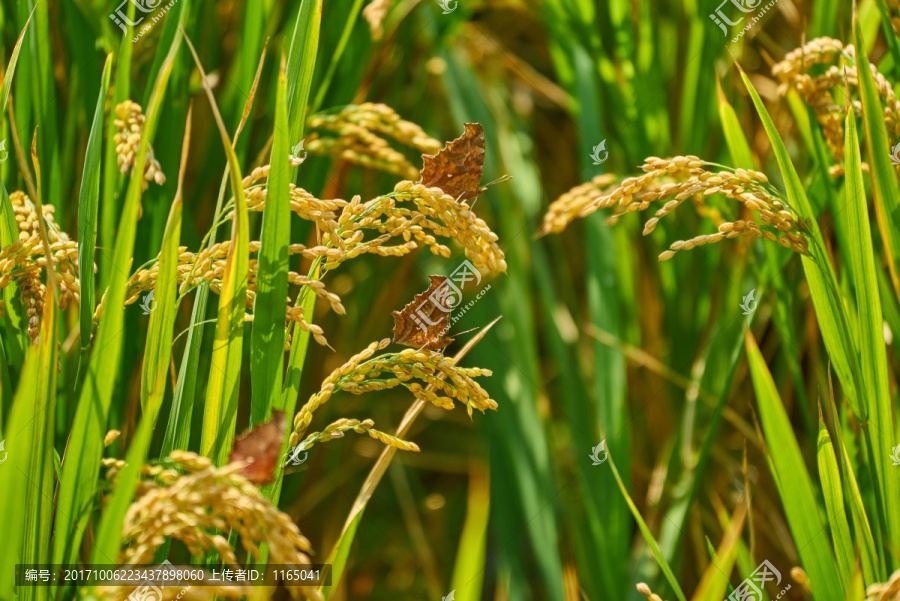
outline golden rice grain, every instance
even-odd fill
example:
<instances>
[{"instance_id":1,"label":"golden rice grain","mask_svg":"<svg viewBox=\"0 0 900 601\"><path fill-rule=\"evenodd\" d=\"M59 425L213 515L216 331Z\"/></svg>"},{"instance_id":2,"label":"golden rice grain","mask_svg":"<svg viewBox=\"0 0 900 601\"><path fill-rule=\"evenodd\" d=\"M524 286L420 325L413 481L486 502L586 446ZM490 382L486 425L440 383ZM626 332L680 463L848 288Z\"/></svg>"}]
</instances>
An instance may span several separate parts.
<instances>
[{"instance_id":1,"label":"golden rice grain","mask_svg":"<svg viewBox=\"0 0 900 601\"><path fill-rule=\"evenodd\" d=\"M644 225L643 235L648 235L656 230L659 220L673 212L687 200L691 198L698 213L717 222L717 231L674 243L658 256L661 261L669 260L677 252L737 237L746 229L747 235L768 240L807 254L807 244L795 217L777 195L764 174L754 170L744 169L709 171L705 168L710 165L693 155L668 158L648 157L641 168L645 175L625 178L615 186L613 176L605 176L572 189L553 203L544 219L542 233L562 231L571 220L588 215L597 209L614 208L614 212L606 222L613 225L622 214L647 210L654 203L663 203ZM718 209L707 204L705 198L717 194L738 201L759 220L723 221ZM780 240L774 231L801 235L803 243L791 238L789 246ZM775 230L763 232L760 228L760 223Z\"/></svg>"},{"instance_id":2,"label":"golden rice grain","mask_svg":"<svg viewBox=\"0 0 900 601\"><path fill-rule=\"evenodd\" d=\"M900 569L892 574L887 582L883 583L878 583L870 585L866 591L866 601L900 601Z\"/></svg>"},{"instance_id":3,"label":"golden rice grain","mask_svg":"<svg viewBox=\"0 0 900 601\"><path fill-rule=\"evenodd\" d=\"M142 137L145 118L140 105L130 100L126 100L117 105L115 111L117 119L114 120L114 124L118 131L114 136L114 141L119 169L123 174L128 173L133 166ZM153 181L159 185L163 184L166 179L159 163L154 156L152 146L148 146L148 151L144 173L145 182Z\"/></svg>"},{"instance_id":4,"label":"golden rice grain","mask_svg":"<svg viewBox=\"0 0 900 601\"><path fill-rule=\"evenodd\" d=\"M337 390L359 395L375 390L381 390L404 386L417 398L447 409L453 408L454 401L464 404L470 413L474 408L481 411L497 409L497 404L473 378L492 375L489 369L459 367L440 353L432 350L407 348L397 353L389 353L375 356L376 352L385 349L391 342L388 338L369 345L331 373L322 383L320 388L294 416L290 445L298 446L312 420L313 413L330 399ZM321 440L333 438L333 432L361 428L371 436L385 444L404 450L419 451L416 445L373 429L371 423L354 420L337 421L321 432L310 434L303 443L305 449ZM414 380L418 380L445 394L441 398Z\"/></svg>"}]
</instances>

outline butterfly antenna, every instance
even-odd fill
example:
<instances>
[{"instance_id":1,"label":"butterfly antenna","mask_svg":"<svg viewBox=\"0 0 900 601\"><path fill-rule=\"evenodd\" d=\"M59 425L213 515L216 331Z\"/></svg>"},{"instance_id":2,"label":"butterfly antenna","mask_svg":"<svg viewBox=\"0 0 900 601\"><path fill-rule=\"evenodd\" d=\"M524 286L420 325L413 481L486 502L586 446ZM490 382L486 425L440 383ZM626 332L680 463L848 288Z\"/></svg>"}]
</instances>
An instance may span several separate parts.
<instances>
[{"instance_id":1,"label":"butterfly antenna","mask_svg":"<svg viewBox=\"0 0 900 601\"><path fill-rule=\"evenodd\" d=\"M506 181L511 179L513 177L507 174L487 183L482 187L486 188ZM480 197L479 195L472 203L470 209L474 209L475 204Z\"/></svg>"},{"instance_id":2,"label":"butterfly antenna","mask_svg":"<svg viewBox=\"0 0 900 601\"><path fill-rule=\"evenodd\" d=\"M484 187L489 187L512 179L512 176L506 174L488 183L484 184Z\"/></svg>"}]
</instances>

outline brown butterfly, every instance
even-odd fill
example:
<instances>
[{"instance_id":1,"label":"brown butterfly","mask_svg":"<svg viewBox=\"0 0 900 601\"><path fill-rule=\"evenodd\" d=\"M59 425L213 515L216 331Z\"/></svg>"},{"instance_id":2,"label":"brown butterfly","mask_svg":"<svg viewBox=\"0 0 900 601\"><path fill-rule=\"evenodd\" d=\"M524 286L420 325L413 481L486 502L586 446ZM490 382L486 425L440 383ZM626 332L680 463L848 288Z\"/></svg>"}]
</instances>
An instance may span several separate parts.
<instances>
[{"instance_id":1,"label":"brown butterfly","mask_svg":"<svg viewBox=\"0 0 900 601\"><path fill-rule=\"evenodd\" d=\"M451 295L460 294L453 286L443 284L450 282L446 276L430 275L431 285L427 290L419 294L400 311L392 312L395 323L393 330L393 342L421 349L440 350L455 340L445 336L449 328L450 307L455 306L459 299L451 300Z\"/></svg>"},{"instance_id":2,"label":"brown butterfly","mask_svg":"<svg viewBox=\"0 0 900 601\"><path fill-rule=\"evenodd\" d=\"M230 462L242 461L251 461L239 473L255 485L260 486L274 481L274 473L279 461L280 450L285 434L287 420L283 411L272 410L272 420L259 425L235 439L229 459Z\"/></svg>"},{"instance_id":3,"label":"brown butterfly","mask_svg":"<svg viewBox=\"0 0 900 601\"><path fill-rule=\"evenodd\" d=\"M475 199L487 189L480 186L485 153L485 140L483 127L477 123L464 123L465 131L463 135L455 140L447 143L445 147L435 155L423 155L424 164L421 175L421 183L428 187L438 187L448 194L460 200Z\"/></svg>"}]
</instances>

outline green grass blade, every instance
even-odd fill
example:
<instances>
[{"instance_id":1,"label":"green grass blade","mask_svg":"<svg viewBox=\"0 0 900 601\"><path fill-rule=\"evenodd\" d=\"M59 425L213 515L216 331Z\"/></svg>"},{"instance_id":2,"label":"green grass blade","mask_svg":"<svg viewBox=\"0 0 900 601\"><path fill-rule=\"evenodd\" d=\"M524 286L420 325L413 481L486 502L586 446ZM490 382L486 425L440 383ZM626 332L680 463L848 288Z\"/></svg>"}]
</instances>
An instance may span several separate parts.
<instances>
[{"instance_id":1,"label":"green grass blade","mask_svg":"<svg viewBox=\"0 0 900 601\"><path fill-rule=\"evenodd\" d=\"M486 466L476 466L470 471L469 488L466 516L463 526L455 562L450 590L456 591L456 595L461 599L481 599L483 584L490 502L490 483Z\"/></svg>"},{"instance_id":2,"label":"green grass blade","mask_svg":"<svg viewBox=\"0 0 900 601\"><path fill-rule=\"evenodd\" d=\"M346 13L344 25L339 39L330 59L328 66L324 75L317 84L318 88L315 98L311 106L311 112L315 112L321 109L327 92L331 82L337 69L338 65L356 24L362 5L362 0L353 0L353 4Z\"/></svg>"},{"instance_id":3,"label":"green grass blade","mask_svg":"<svg viewBox=\"0 0 900 601\"><path fill-rule=\"evenodd\" d=\"M285 376L285 382L280 398L273 407L290 415L294 413L298 397L298 392L306 356L308 351L311 338L309 332L301 329L295 324L292 331L291 345L287 363L288 367ZM275 503L279 501L283 478L277 478L275 482L263 488L263 494ZM316 294L308 293L302 304L304 315L312 315L316 300ZM281 448L281 456L285 454L289 448L290 430L287 428Z\"/></svg>"},{"instance_id":4,"label":"green grass blade","mask_svg":"<svg viewBox=\"0 0 900 601\"><path fill-rule=\"evenodd\" d=\"M4 306L8 308L4 319L7 335L5 342L5 349L14 364L21 366L25 348L28 343L24 318L16 309L14 287L8 286L2 290ZM0 92L0 130L6 131L3 126L7 113L6 109L22 45L31 17L29 16L12 50L8 64L3 74L2 92ZM8 246L18 239L18 228L13 209L5 184L0 183L0 247Z\"/></svg>"},{"instance_id":5,"label":"green grass blade","mask_svg":"<svg viewBox=\"0 0 900 601\"><path fill-rule=\"evenodd\" d=\"M251 338L251 426L264 422L271 408L280 404L284 358L284 327L287 304L289 260L288 247L290 243L291 218L290 201L290 169L289 157L291 146L289 142L286 94L286 78L282 60L282 68L278 78L275 112L275 124L266 199L263 216L257 277L257 289Z\"/></svg>"},{"instance_id":6,"label":"green grass blade","mask_svg":"<svg viewBox=\"0 0 900 601\"><path fill-rule=\"evenodd\" d=\"M884 39L891 53L893 59L894 77L900 76L900 38L896 35L891 15L885 0L874 0L877 6L884 35Z\"/></svg>"},{"instance_id":7,"label":"green grass blade","mask_svg":"<svg viewBox=\"0 0 900 601\"><path fill-rule=\"evenodd\" d=\"M773 310L774 321L778 332L783 342L782 350L794 381L802 416L809 432L812 436L812 419L809 412L805 390L804 375L798 349L802 347L790 314L790 301L792 296L783 275L784 263L791 255L771 245L764 244L762 247L765 258L765 270L756 262L751 262L759 282L770 282L778 299L782 301L775 304ZM736 113L719 85L718 92L720 120L734 167L749 169L759 169L743 131Z\"/></svg>"},{"instance_id":8,"label":"green grass blade","mask_svg":"<svg viewBox=\"0 0 900 601\"><path fill-rule=\"evenodd\" d=\"M97 220L100 184L100 167L104 126L104 109L109 86L112 63L112 54L108 54L101 79L101 85L87 147L79 197L78 234L79 238L78 265L93 265L97 235ZM81 269L79 274L81 295L80 312L80 327L81 347L84 360L90 345L93 314L95 306L95 277L93 269Z\"/></svg>"},{"instance_id":9,"label":"green grass blade","mask_svg":"<svg viewBox=\"0 0 900 601\"><path fill-rule=\"evenodd\" d=\"M114 144L106 144L102 174L102 185L100 213L99 246L105 249L111 248L116 238L117 225L120 218L121 201L119 188L123 177L117 162L117 153ZM130 84L133 44L129 36L123 36L118 51L115 56L115 75L113 79L113 96L111 105L112 109L131 97L131 88ZM97 278L99 290L104 290L108 287L111 276L112 258L108 250L99 253ZM114 119L110 118L107 122L105 140L112 140L117 132Z\"/></svg>"},{"instance_id":10,"label":"green grass blade","mask_svg":"<svg viewBox=\"0 0 900 601\"><path fill-rule=\"evenodd\" d=\"M180 36L175 38L164 66L154 84L154 91L147 109L142 140L136 156L112 258L110 284L106 294L104 313L97 334L95 348L81 393L70 438L66 450L58 496L53 557L53 563L73 563L89 514L89 508L96 489L105 432L115 381L109 374L116 374L119 368L124 331L124 304L127 280L131 265L136 230L138 205L143 190L144 172L149 146L158 123L162 101L173 63L179 47Z\"/></svg>"},{"instance_id":11,"label":"green grass blade","mask_svg":"<svg viewBox=\"0 0 900 601\"><path fill-rule=\"evenodd\" d=\"M4 566L0 578L0 599L14 599L14 564L30 562L39 563L48 561L49 549L47 543L50 534L55 477L52 463L54 415L56 404L57 357L55 296L51 291L44 306L39 342L27 348L24 366L14 400L5 439L5 458L0 474L0 488L5 494L0 495L0 520L4 525L4 544L0 546L0 566ZM20 589L22 597L34 598L37 593L33 588L26 592Z\"/></svg>"},{"instance_id":12,"label":"green grass blade","mask_svg":"<svg viewBox=\"0 0 900 601\"><path fill-rule=\"evenodd\" d=\"M740 74L755 106L770 141L785 184L788 203L804 221L811 241L810 248L811 257L801 256L802 263L823 340L852 409L857 416L861 416L858 392L862 387L857 355L853 349L848 316L839 292L837 280L825 250L825 244L812 207L782 139L761 99L746 74L741 69Z\"/></svg>"},{"instance_id":13,"label":"green grass blade","mask_svg":"<svg viewBox=\"0 0 900 601\"><path fill-rule=\"evenodd\" d=\"M836 215L836 219L846 219L849 242L849 269L855 290L861 363L866 394L864 399L867 409L870 453L877 477L880 505L887 530L886 534L892 548L900 551L900 505L889 500L900 499L900 475L890 461L890 450L895 444L893 414L886 353L882 310L878 285L873 285L878 279L864 185L854 112L849 110L845 125L845 193L847 208ZM874 180L890 178L896 190L896 178L892 169L890 173L873 173ZM876 199L876 214L880 211Z\"/></svg>"},{"instance_id":14,"label":"green grass blade","mask_svg":"<svg viewBox=\"0 0 900 601\"><path fill-rule=\"evenodd\" d=\"M208 283L204 282L198 286L194 300L185 348L180 366L161 452L161 456L166 457L175 449L187 450L190 444L193 409L198 381L205 325L204 321L210 292ZM218 223L222 209L230 175L229 165L222 177L215 208L213 222ZM242 120L235 133L235 139L239 136L245 123L251 112L253 93L247 100ZM209 245L216 244L218 229L214 227L209 235ZM264 60L264 55L260 60L257 76L261 73ZM253 90L258 82L255 80Z\"/></svg>"},{"instance_id":15,"label":"green grass blade","mask_svg":"<svg viewBox=\"0 0 900 601\"><path fill-rule=\"evenodd\" d=\"M179 30L184 28L188 16L192 7L191 0L180 0L166 13L159 39L155 43L157 48L148 74L149 80L154 80L167 57L163 49L169 48L175 36L179 34ZM127 43L130 48L135 47L132 42L133 36L123 36L122 41ZM177 82L177 73L181 66L177 63L173 68L173 76ZM147 89L143 99L144 104L148 102L151 90ZM129 50L128 59L130 61L131 52ZM123 55L124 47L119 54Z\"/></svg>"},{"instance_id":16,"label":"green grass blade","mask_svg":"<svg viewBox=\"0 0 900 601\"><path fill-rule=\"evenodd\" d=\"M835 549L836 559L841 571L842 581L846 583L850 581L850 576L852 569L856 562L856 557L845 512L845 501L843 493L841 480L831 439L825 424L820 421L817 458L820 478L824 495L825 506Z\"/></svg>"},{"instance_id":17,"label":"green grass blade","mask_svg":"<svg viewBox=\"0 0 900 601\"><path fill-rule=\"evenodd\" d=\"M868 68L859 68L859 89L874 195L875 212L885 251L895 293L900 300L900 236L900 187L898 183L896 171L891 161L889 152L892 145L887 135L883 108L872 73ZM854 19L855 44L857 49L858 64L868 66L869 60L859 21Z\"/></svg>"},{"instance_id":18,"label":"green grass blade","mask_svg":"<svg viewBox=\"0 0 900 601\"><path fill-rule=\"evenodd\" d=\"M850 509L854 533L854 539L859 552L863 570L867 582L873 583L885 580L887 575L885 571L884 564L877 553L873 535L851 460L845 444L839 422L835 429L838 439L840 453L839 457L844 477L843 482L845 487L844 496ZM837 409L832 398L833 415L837 415Z\"/></svg>"},{"instance_id":19,"label":"green grass blade","mask_svg":"<svg viewBox=\"0 0 900 601\"><path fill-rule=\"evenodd\" d=\"M2 96L0 94L0 123L5 120L7 114L6 110L9 96L22 46L23 40L34 13L34 8L27 19L23 28L12 50L9 61L3 76Z\"/></svg>"},{"instance_id":20,"label":"green grass blade","mask_svg":"<svg viewBox=\"0 0 900 601\"><path fill-rule=\"evenodd\" d=\"M846 583L841 583L831 544L828 540L826 525L819 510L812 482L804 462L788 416L771 375L751 333L747 330L745 344L763 431L769 450L773 474L803 568L809 576L811 590L816 601L839 601L844 598Z\"/></svg>"},{"instance_id":21,"label":"green grass blade","mask_svg":"<svg viewBox=\"0 0 900 601\"><path fill-rule=\"evenodd\" d=\"M141 384L141 406L147 420L146 413L157 415L166 389L169 364L172 354L173 330L178 306L176 302L178 282L178 272L179 244L182 216L182 198L179 190L172 204L162 242L158 267L158 274L154 293L155 309L151 310L143 360ZM190 137L185 137L185 152Z\"/></svg>"},{"instance_id":22,"label":"green grass blade","mask_svg":"<svg viewBox=\"0 0 900 601\"><path fill-rule=\"evenodd\" d=\"M322 6L321 0L302 0L291 39L287 65L287 95L290 141L294 145L303 138L310 89L316 65ZM291 328L291 346L280 408L289 414L293 412L297 399L304 364L311 334L295 324ZM311 316L317 299L310 291L306 291L301 300L305 316ZM276 482L272 498L277 502L280 491L280 482ZM285 446L289 434L286 433Z\"/></svg>"},{"instance_id":23,"label":"green grass blade","mask_svg":"<svg viewBox=\"0 0 900 601\"><path fill-rule=\"evenodd\" d=\"M724 597L729 584L729 578L737 557L741 535L747 510L746 505L739 505L732 516L730 525L711 562L707 567L693 596L691 601L721 601Z\"/></svg>"},{"instance_id":24,"label":"green grass blade","mask_svg":"<svg viewBox=\"0 0 900 601\"><path fill-rule=\"evenodd\" d=\"M228 252L218 307L218 314L207 391L207 400L204 413L200 452L219 465L225 464L233 442L236 423L240 383L243 334L243 326L248 274L248 253L249 239L247 210L239 162L196 51L188 38L185 38L200 72L204 87L212 108L229 163L231 185L235 200L234 218L232 222L231 245Z\"/></svg>"},{"instance_id":25,"label":"green grass blade","mask_svg":"<svg viewBox=\"0 0 900 601\"><path fill-rule=\"evenodd\" d=\"M287 93L290 140L291 144L296 144L303 138L308 102L316 61L321 23L322 0L302 0L291 38L287 67Z\"/></svg>"},{"instance_id":26,"label":"green grass blade","mask_svg":"<svg viewBox=\"0 0 900 601\"><path fill-rule=\"evenodd\" d=\"M733 166L748 169L754 169L758 168L749 144L744 134L738 117L734 109L727 99L721 87L721 83L717 80L718 108L722 128L731 157Z\"/></svg>"},{"instance_id":27,"label":"green grass blade","mask_svg":"<svg viewBox=\"0 0 900 601\"><path fill-rule=\"evenodd\" d=\"M166 387L168 368L172 352L173 327L177 311L177 273L182 215L182 187L190 144L191 112L189 108L176 195L172 204L162 242L155 293L156 307L152 309L146 342L141 383L141 401L143 417L126 457L126 466L118 476L115 490L107 504L101 520L92 555L92 562L102 563L105 557L116 557L121 545L122 525L139 483L142 467L146 461Z\"/></svg>"},{"instance_id":28,"label":"green grass blade","mask_svg":"<svg viewBox=\"0 0 900 601\"><path fill-rule=\"evenodd\" d=\"M812 15L812 19L809 26L808 35L809 39L822 36L836 36L843 32L838 30L839 21L838 10L841 3L840 0L821 0L811 5Z\"/></svg>"},{"instance_id":29,"label":"green grass blade","mask_svg":"<svg viewBox=\"0 0 900 601\"><path fill-rule=\"evenodd\" d=\"M162 457L168 456L175 449L188 450L190 441L194 400L197 387L204 327L203 321L205 316L209 292L208 286L201 286L195 295L185 348L178 374L168 421L160 453Z\"/></svg>"},{"instance_id":30,"label":"green grass blade","mask_svg":"<svg viewBox=\"0 0 900 601\"><path fill-rule=\"evenodd\" d=\"M847 601L865 601L866 597L864 584L863 575L857 566L853 573L850 585L848 588Z\"/></svg>"},{"instance_id":31,"label":"green grass blade","mask_svg":"<svg viewBox=\"0 0 900 601\"><path fill-rule=\"evenodd\" d=\"M117 476L116 487L104 508L91 555L91 563L102 564L116 563L120 550L123 524L128 510L134 498L152 438L158 413L150 410L144 416L133 438L125 459L126 465Z\"/></svg>"},{"instance_id":32,"label":"green grass blade","mask_svg":"<svg viewBox=\"0 0 900 601\"><path fill-rule=\"evenodd\" d=\"M668 583L680 601L686 601L685 596L671 568L663 555L657 542L628 492L612 458L612 454L608 452L608 462L621 492L647 544L658 563Z\"/></svg>"},{"instance_id":33,"label":"green grass blade","mask_svg":"<svg viewBox=\"0 0 900 601\"><path fill-rule=\"evenodd\" d=\"M355 508L356 512L351 521L345 525L341 537L327 558L325 563L331 566L331 586L327 587L323 586L319 589L323 596L325 601L330 600L335 591L345 568L355 539L355 535L363 516L367 503Z\"/></svg>"}]
</instances>

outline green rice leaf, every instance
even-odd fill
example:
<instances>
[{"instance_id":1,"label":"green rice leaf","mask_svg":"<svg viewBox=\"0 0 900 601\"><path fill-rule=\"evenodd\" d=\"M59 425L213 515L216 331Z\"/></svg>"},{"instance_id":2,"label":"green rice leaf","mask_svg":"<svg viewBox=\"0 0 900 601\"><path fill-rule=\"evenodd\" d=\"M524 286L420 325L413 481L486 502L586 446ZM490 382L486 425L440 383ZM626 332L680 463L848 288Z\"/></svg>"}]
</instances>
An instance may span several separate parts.
<instances>
[{"instance_id":1,"label":"green rice leaf","mask_svg":"<svg viewBox=\"0 0 900 601\"><path fill-rule=\"evenodd\" d=\"M121 206L120 185L123 177L118 165L115 144L106 144L102 174L100 213L99 246L107 249L114 245ZM123 36L118 51L115 55L115 74L113 80L113 97L111 105L114 108L131 97L132 92L130 83L132 56L134 45L128 36ZM98 284L100 290L104 290L109 284L112 266L109 252L100 252L98 259ZM110 118L107 122L105 140L112 140L117 132L114 119Z\"/></svg>"},{"instance_id":2,"label":"green rice leaf","mask_svg":"<svg viewBox=\"0 0 900 601\"><path fill-rule=\"evenodd\" d=\"M309 95L315 69L321 23L322 0L301 0L300 6L291 39L287 65L287 94L290 140L293 145L303 138Z\"/></svg>"},{"instance_id":3,"label":"green rice leaf","mask_svg":"<svg viewBox=\"0 0 900 601\"><path fill-rule=\"evenodd\" d=\"M721 601L725 595L729 584L729 576L736 561L739 545L741 541L740 535L742 531L747 510L746 505L737 505L728 530L713 557L711 563L707 566L691 601Z\"/></svg>"},{"instance_id":4,"label":"green rice leaf","mask_svg":"<svg viewBox=\"0 0 900 601\"><path fill-rule=\"evenodd\" d=\"M457 550L450 590L454 590L460 599L477 599L481 597L484 575L484 568L486 557L486 543L490 510L490 485L487 466L475 465L470 471L468 499L465 519L460 537L460 543Z\"/></svg>"},{"instance_id":5,"label":"green rice leaf","mask_svg":"<svg viewBox=\"0 0 900 601\"><path fill-rule=\"evenodd\" d=\"M836 219L846 219L849 243L849 270L855 291L862 376L866 392L864 402L868 419L867 438L877 480L879 504L886 530L886 536L892 548L900 550L900 506L889 499L900 499L900 475L890 461L890 450L896 442L894 436L894 421L886 355L882 309L877 282L876 264L874 255L854 112L849 110L845 125L845 197L848 207L836 214ZM883 205L879 210L878 196L884 191L877 191L877 180L890 178L896 191L896 177L890 168L887 172L873 173L876 184L876 214L886 209ZM869 156L877 166L879 152L870 146ZM873 132L867 129L867 138L871 140ZM861 89L868 87L861 81ZM882 131L879 124L874 130Z\"/></svg>"},{"instance_id":6,"label":"green rice leaf","mask_svg":"<svg viewBox=\"0 0 900 601\"><path fill-rule=\"evenodd\" d=\"M2 91L0 97L0 123L6 119L7 111L7 105L16 69L22 46L23 40L34 13L33 7L31 13L27 19L17 39L12 51L6 68L3 75ZM4 245L9 243L4 241Z\"/></svg>"},{"instance_id":7,"label":"green rice leaf","mask_svg":"<svg viewBox=\"0 0 900 601\"><path fill-rule=\"evenodd\" d=\"M14 286L6 286L2 292L5 307L9 308L4 319L7 335L5 342L5 348L11 360L17 365L21 365L27 338L24 317L16 310ZM8 64L3 74L2 92L0 92L0 130L7 115L7 105L24 37L31 21L31 14L27 20L12 50ZM18 239L18 227L12 205L5 185L0 181L0 247L8 246ZM0 411L4 407L0 403Z\"/></svg>"},{"instance_id":8,"label":"green rice leaf","mask_svg":"<svg viewBox=\"0 0 900 601\"><path fill-rule=\"evenodd\" d=\"M321 20L322 0L302 0L291 39L287 65L287 101L290 141L294 143L303 138L310 89L316 64ZM295 407L306 354L309 345L310 333L302 329L297 323L290 327L291 337L291 344L280 409L291 415ZM299 299L306 316L312 315L316 297L308 290L302 290ZM278 495L276 490L273 499L277 501ZM311 277L318 277L317 271ZM281 485L276 481L276 489Z\"/></svg>"},{"instance_id":9,"label":"green rice leaf","mask_svg":"<svg viewBox=\"0 0 900 601\"><path fill-rule=\"evenodd\" d=\"M53 554L53 563L73 563L86 525L97 483L109 410L116 378L109 376L118 372L124 333L124 305L127 280L130 271L136 230L138 206L143 188L145 167L149 146L158 124L162 101L181 38L177 36L170 49L167 60L154 85L154 91L147 109L141 143L136 156L113 252L110 284L105 296L104 311L98 330L95 347L85 378L64 459L58 497Z\"/></svg>"},{"instance_id":10,"label":"green rice leaf","mask_svg":"<svg viewBox=\"0 0 900 601\"><path fill-rule=\"evenodd\" d=\"M101 80L101 85L87 146L79 196L78 234L79 238L78 265L93 265L97 235L97 222L100 185L100 167L104 126L104 108L108 92L112 63L112 54L108 54L106 59ZM95 276L92 269L81 269L79 274L81 295L80 312L80 335L83 356L86 360L91 338L93 314L95 306Z\"/></svg>"},{"instance_id":11,"label":"green rice leaf","mask_svg":"<svg viewBox=\"0 0 900 601\"><path fill-rule=\"evenodd\" d=\"M836 424L836 430L840 453L838 457L843 474L844 496L849 507L853 525L854 541L859 552L866 581L872 583L885 580L887 575L884 567L883 558L877 553L873 535L862 496L848 451L843 439L840 424ZM839 414L832 398L833 415Z\"/></svg>"},{"instance_id":12,"label":"green rice leaf","mask_svg":"<svg viewBox=\"0 0 900 601\"><path fill-rule=\"evenodd\" d=\"M331 586L321 586L319 589L326 601L332 597L342 576L348 560L350 552L354 542L356 533L363 516L367 503L355 508L356 512L349 523L345 525L338 543L334 546L325 563L331 566L332 573L331 580Z\"/></svg>"},{"instance_id":13,"label":"green rice leaf","mask_svg":"<svg viewBox=\"0 0 900 601\"><path fill-rule=\"evenodd\" d=\"M14 599L14 565L21 563L47 563L49 559L49 539L52 523L55 476L52 460L58 360L57 355L56 330L57 315L55 294L49 287L42 317L40 334L37 344L30 345L26 351L24 366L13 403L4 444L4 459L0 477L0 520L4 524L3 543L0 547L0 565L7 567L0 572L0 599Z\"/></svg>"},{"instance_id":14,"label":"green rice leaf","mask_svg":"<svg viewBox=\"0 0 900 601\"><path fill-rule=\"evenodd\" d=\"M265 421L271 408L280 404L284 358L284 326L287 307L290 233L291 227L290 192L290 142L288 138L288 126L284 61L278 79L275 112L275 124L266 199L261 234L254 316L251 338L251 427Z\"/></svg>"},{"instance_id":15,"label":"green rice leaf","mask_svg":"<svg viewBox=\"0 0 900 601\"><path fill-rule=\"evenodd\" d=\"M183 202L182 188L190 141L191 113L189 108L177 190L169 215L162 242L155 293L156 306L151 311L141 382L141 403L144 415L126 457L126 466L118 475L116 488L104 511L92 554L92 562L101 563L104 557L117 556L121 545L122 525L139 483L142 467L146 461L166 387L166 379L172 352L173 327L177 311L177 273Z\"/></svg>"},{"instance_id":16,"label":"green rice leaf","mask_svg":"<svg viewBox=\"0 0 900 601\"><path fill-rule=\"evenodd\" d=\"M862 390L858 358L853 348L847 312L840 295L836 277L825 249L825 245L812 207L782 139L762 101L746 74L740 69L741 76L759 115L770 141L786 187L787 200L803 221L810 239L810 257L801 256L802 264L810 290L810 294L825 345L854 413L860 417L861 408L857 391Z\"/></svg>"},{"instance_id":17,"label":"green rice leaf","mask_svg":"<svg viewBox=\"0 0 900 601\"><path fill-rule=\"evenodd\" d=\"M839 601L844 598L846 583L841 584L840 574L831 545L828 540L826 526L817 503L815 492L787 414L773 379L752 335L748 329L744 340L765 440L770 450L769 457L777 487L803 568L809 576L811 590L816 601Z\"/></svg>"},{"instance_id":18,"label":"green rice leaf","mask_svg":"<svg viewBox=\"0 0 900 601\"><path fill-rule=\"evenodd\" d=\"M611 453L608 453L608 462L621 492L647 544L659 565L668 583L680 601L686 601L685 596L671 568L663 555L657 542L628 492L616 467Z\"/></svg>"},{"instance_id":19,"label":"green rice leaf","mask_svg":"<svg viewBox=\"0 0 900 601\"><path fill-rule=\"evenodd\" d=\"M226 463L234 437L239 397L244 313L247 286L249 237L247 211L239 162L219 111L205 72L190 39L185 37L198 68L219 129L220 136L229 162L231 187L236 201L232 223L231 244L228 252L219 300L217 319L201 438L200 452L218 465Z\"/></svg>"},{"instance_id":20,"label":"green rice leaf","mask_svg":"<svg viewBox=\"0 0 900 601\"><path fill-rule=\"evenodd\" d=\"M758 167L749 144L743 132L740 122L734 109L727 99L721 87L721 84L717 78L717 87L719 115L724 135L734 166L746 169L757 169Z\"/></svg>"},{"instance_id":21,"label":"green rice leaf","mask_svg":"<svg viewBox=\"0 0 900 601\"><path fill-rule=\"evenodd\" d=\"M831 439L824 422L820 422L817 457L819 472L823 490L826 510L842 581L846 585L850 580L850 573L856 561L855 553L845 512L845 501L842 489L842 485Z\"/></svg>"},{"instance_id":22,"label":"green rice leaf","mask_svg":"<svg viewBox=\"0 0 900 601\"><path fill-rule=\"evenodd\" d=\"M172 354L173 330L178 307L177 301L179 244L182 216L182 197L179 189L172 204L162 242L158 267L157 281L154 290L155 308L151 309L143 363L141 386L141 406L147 420L147 414L157 415L166 389L169 364ZM189 136L185 136L185 153L189 140Z\"/></svg>"},{"instance_id":23,"label":"green rice leaf","mask_svg":"<svg viewBox=\"0 0 900 601\"><path fill-rule=\"evenodd\" d=\"M895 293L900 299L900 187L898 183L896 171L890 159L891 143L887 136L883 106L871 71L867 68L858 68L859 92L861 101L867 149L874 194L874 207L880 232ZM869 60L859 21L854 19L854 38L859 65L869 65Z\"/></svg>"}]
</instances>

